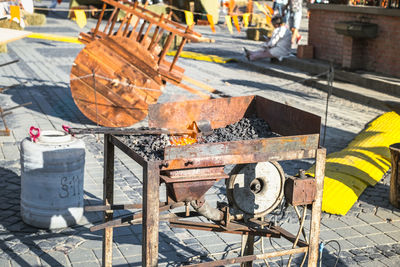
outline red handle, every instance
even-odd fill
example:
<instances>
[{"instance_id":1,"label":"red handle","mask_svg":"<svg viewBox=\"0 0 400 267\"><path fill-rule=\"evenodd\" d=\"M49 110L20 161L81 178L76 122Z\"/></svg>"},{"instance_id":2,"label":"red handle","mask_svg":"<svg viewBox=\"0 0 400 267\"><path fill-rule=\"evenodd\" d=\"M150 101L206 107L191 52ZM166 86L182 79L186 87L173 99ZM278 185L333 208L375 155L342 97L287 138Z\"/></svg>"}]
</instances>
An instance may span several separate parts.
<instances>
[{"instance_id":1,"label":"red handle","mask_svg":"<svg viewBox=\"0 0 400 267\"><path fill-rule=\"evenodd\" d=\"M30 138L31 136L31 141L36 142L40 135L40 129L33 126L31 126L29 132Z\"/></svg>"},{"instance_id":2,"label":"red handle","mask_svg":"<svg viewBox=\"0 0 400 267\"><path fill-rule=\"evenodd\" d=\"M62 125L62 129L68 133L69 133L69 129L72 127L66 125Z\"/></svg>"}]
</instances>

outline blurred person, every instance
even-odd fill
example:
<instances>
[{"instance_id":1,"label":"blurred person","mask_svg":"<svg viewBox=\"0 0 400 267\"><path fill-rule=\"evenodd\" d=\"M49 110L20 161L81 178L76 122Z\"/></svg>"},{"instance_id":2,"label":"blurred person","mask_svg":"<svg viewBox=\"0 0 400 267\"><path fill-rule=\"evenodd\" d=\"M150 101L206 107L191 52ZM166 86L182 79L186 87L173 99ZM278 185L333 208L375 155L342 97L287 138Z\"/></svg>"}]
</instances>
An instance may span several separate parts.
<instances>
[{"instance_id":1,"label":"blurred person","mask_svg":"<svg viewBox=\"0 0 400 267\"><path fill-rule=\"evenodd\" d=\"M291 38L292 36L290 31L286 25L284 24L281 16L277 15L272 18L271 22L274 27L274 30L270 39L265 43L264 43L262 48L258 50L254 51L250 51L244 47L245 57L250 61L256 60L264 58L276 58L281 61L285 57L290 55L291 49Z\"/></svg>"},{"instance_id":2,"label":"blurred person","mask_svg":"<svg viewBox=\"0 0 400 267\"><path fill-rule=\"evenodd\" d=\"M287 24L289 20L289 17L290 13L288 7L288 1L290 0L276 0L273 2L273 6L274 14L279 15L283 18L283 23Z\"/></svg>"},{"instance_id":3,"label":"blurred person","mask_svg":"<svg viewBox=\"0 0 400 267\"><path fill-rule=\"evenodd\" d=\"M290 27L292 32L292 36L291 43L294 44L298 44L302 37L299 33L300 23L301 25L302 13L302 0L289 0L290 17L289 22Z\"/></svg>"}]
</instances>

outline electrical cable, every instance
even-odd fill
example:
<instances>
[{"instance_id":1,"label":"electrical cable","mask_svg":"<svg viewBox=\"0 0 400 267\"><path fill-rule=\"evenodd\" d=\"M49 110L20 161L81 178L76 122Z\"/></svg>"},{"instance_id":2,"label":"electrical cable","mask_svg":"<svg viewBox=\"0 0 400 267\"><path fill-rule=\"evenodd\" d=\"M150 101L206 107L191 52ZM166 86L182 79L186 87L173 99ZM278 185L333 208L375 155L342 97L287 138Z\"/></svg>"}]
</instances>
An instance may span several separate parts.
<instances>
[{"instance_id":1,"label":"electrical cable","mask_svg":"<svg viewBox=\"0 0 400 267\"><path fill-rule=\"evenodd\" d=\"M304 264L308 254L308 252L306 251L303 257L303 259L300 265L300 267L302 267ZM299 211L297 207L298 206L293 206L294 209L299 220L300 220L301 216ZM306 241L307 244L308 242L308 238L305 231L304 227L302 229L302 233L305 241ZM304 207L307 208L307 206Z\"/></svg>"},{"instance_id":2,"label":"electrical cable","mask_svg":"<svg viewBox=\"0 0 400 267\"><path fill-rule=\"evenodd\" d=\"M341 247L338 241L334 240L330 240L324 244L323 242L320 243L319 250L319 267L323 266L322 265L322 258L323 250L325 246L332 242L337 244L338 247L336 257L336 261L333 267L336 267L340 258L341 248Z\"/></svg>"},{"instance_id":3,"label":"electrical cable","mask_svg":"<svg viewBox=\"0 0 400 267\"><path fill-rule=\"evenodd\" d=\"M301 218L299 216L299 224L300 224L297 235L296 236L295 240L292 247L294 249L296 247L304 226L304 222L306 217L306 213L307 209L306 206L303 206L303 214ZM293 258L293 254L291 254L288 261L287 266L288 267L290 267L291 262Z\"/></svg>"},{"instance_id":4,"label":"electrical cable","mask_svg":"<svg viewBox=\"0 0 400 267\"><path fill-rule=\"evenodd\" d=\"M277 250L273 244L272 241L272 237L269 238L269 239L271 246L274 250ZM284 257L280 256L281 260L281 262L280 266L283 267L283 258Z\"/></svg>"}]
</instances>

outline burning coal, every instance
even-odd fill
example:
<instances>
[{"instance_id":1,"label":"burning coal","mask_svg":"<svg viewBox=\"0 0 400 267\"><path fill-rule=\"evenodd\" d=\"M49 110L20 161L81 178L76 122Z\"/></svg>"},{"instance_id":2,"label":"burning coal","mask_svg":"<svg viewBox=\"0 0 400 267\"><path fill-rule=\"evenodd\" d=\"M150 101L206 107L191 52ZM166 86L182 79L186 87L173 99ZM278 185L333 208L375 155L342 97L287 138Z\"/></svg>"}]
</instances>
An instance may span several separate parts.
<instances>
[{"instance_id":1,"label":"burning coal","mask_svg":"<svg viewBox=\"0 0 400 267\"><path fill-rule=\"evenodd\" d=\"M186 136L169 136L165 134L159 135L127 135L121 136L121 140L129 146L134 151L148 161L163 160L165 147L172 145L188 145L196 143L200 144L209 143L224 142L246 140L275 137L279 136L271 131L269 126L263 119L252 117L250 118L243 118L236 123L228 125L224 128L214 129L212 135L200 136L197 138Z\"/></svg>"}]
</instances>

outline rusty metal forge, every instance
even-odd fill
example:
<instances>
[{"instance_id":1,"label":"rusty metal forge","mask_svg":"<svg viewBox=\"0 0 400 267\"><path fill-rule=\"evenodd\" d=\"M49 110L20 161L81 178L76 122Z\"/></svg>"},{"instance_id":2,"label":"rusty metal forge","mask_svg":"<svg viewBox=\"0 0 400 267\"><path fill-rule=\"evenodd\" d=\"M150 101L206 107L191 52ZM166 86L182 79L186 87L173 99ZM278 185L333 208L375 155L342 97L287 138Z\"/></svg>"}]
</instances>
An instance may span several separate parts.
<instances>
[{"instance_id":1,"label":"rusty metal forge","mask_svg":"<svg viewBox=\"0 0 400 267\"><path fill-rule=\"evenodd\" d=\"M149 109L149 127L185 130L192 122L206 119L210 121L212 128L222 127L238 121L242 118L254 115L265 120L273 132L280 134L280 137L218 143L196 144L176 147L171 145L165 149L163 161L146 161L127 146L120 137L110 134L104 134L104 205L95 207L87 207L86 210L104 211L104 223L91 228L91 230L104 229L103 240L103 266L112 266L112 256L113 227L142 223L142 266L158 266L158 230L160 220L168 220L171 226L210 231L247 235L245 256L198 264L194 266L219 266L238 262L248 266L255 260L300 253L308 253L308 266L316 266L317 262L323 182L326 152L319 145L320 117L304 111L257 96L236 97L151 105ZM257 218L247 218L230 215L229 206L220 207L221 220L210 223L202 223L180 219L199 215L197 211L190 210L188 204L194 201L196 205L202 206L205 192L218 180L229 178L224 172L223 167L230 164L245 164L272 161L304 159L302 158L316 158L316 174L314 179L315 193L313 198L303 198L302 204L312 204L312 214L309 237L302 240L286 230ZM113 197L114 169L114 146L116 146L143 167L143 203L137 204L114 205ZM285 238L294 244L292 249L257 255L253 255L254 236L279 237ZM143 209L141 213L113 220L114 209ZM160 183L165 183L167 189L166 202L160 202L159 189ZM186 212L178 212L160 215L161 211L169 210L186 205Z\"/></svg>"}]
</instances>

